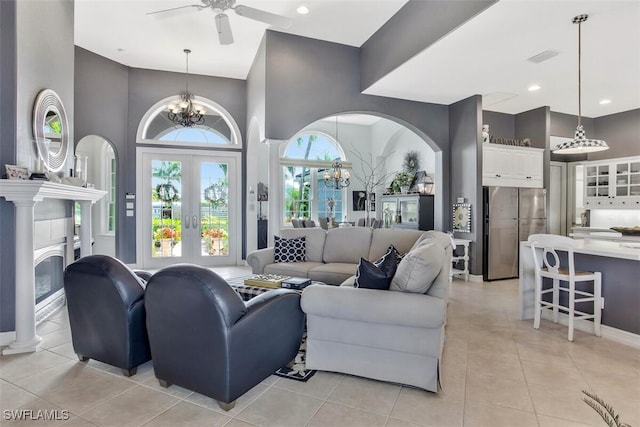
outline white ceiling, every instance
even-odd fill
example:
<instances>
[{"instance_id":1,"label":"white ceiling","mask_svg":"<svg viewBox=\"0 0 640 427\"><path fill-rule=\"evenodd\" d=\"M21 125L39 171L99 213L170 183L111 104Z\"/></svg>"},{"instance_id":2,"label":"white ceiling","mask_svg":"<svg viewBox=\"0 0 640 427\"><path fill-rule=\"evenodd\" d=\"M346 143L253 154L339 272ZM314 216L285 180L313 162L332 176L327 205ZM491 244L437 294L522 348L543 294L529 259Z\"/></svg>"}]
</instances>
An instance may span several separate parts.
<instances>
[{"instance_id":1,"label":"white ceiling","mask_svg":"<svg viewBox=\"0 0 640 427\"><path fill-rule=\"evenodd\" d=\"M512 114L548 105L554 111L577 115L577 25L570 23L573 16L586 12L591 16L582 26L582 114L590 118L640 108L640 0L615 1L501 0L368 88L365 93L448 105L474 94L483 95L485 109ZM245 79L267 25L228 12L235 41L231 46L221 46L217 40L213 11L188 8L183 13L147 16L147 12L200 3L196 0L75 0L75 40L77 45L105 57L132 67L184 72L185 64L184 48L190 48L189 65L190 73ZM401 0L239 0L238 3L291 17L295 22L285 32L359 47L408 1ZM530 63L527 58L549 49L557 50L560 54L540 64ZM294 10L303 3L310 9L309 15L298 15ZM542 87L538 92L528 92L527 88L535 83ZM598 103L603 98L611 99L611 103L603 106Z\"/></svg>"}]
</instances>

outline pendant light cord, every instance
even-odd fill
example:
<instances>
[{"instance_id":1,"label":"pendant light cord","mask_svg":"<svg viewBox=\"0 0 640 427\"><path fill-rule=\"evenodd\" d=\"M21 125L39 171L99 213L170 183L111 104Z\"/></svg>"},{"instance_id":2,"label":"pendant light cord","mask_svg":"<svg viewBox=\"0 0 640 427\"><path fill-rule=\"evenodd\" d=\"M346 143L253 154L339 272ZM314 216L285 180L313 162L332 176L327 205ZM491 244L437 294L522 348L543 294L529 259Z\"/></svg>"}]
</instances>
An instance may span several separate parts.
<instances>
[{"instance_id":1,"label":"pendant light cord","mask_svg":"<svg viewBox=\"0 0 640 427\"><path fill-rule=\"evenodd\" d=\"M184 51L186 55L186 92L188 92L188 85L189 67L189 62L188 57L191 52L191 50L189 49L184 49Z\"/></svg>"},{"instance_id":2,"label":"pendant light cord","mask_svg":"<svg viewBox=\"0 0 640 427\"><path fill-rule=\"evenodd\" d=\"M581 126L581 26L582 20L579 20L578 23L578 113L579 111L578 120L578 126Z\"/></svg>"}]
</instances>

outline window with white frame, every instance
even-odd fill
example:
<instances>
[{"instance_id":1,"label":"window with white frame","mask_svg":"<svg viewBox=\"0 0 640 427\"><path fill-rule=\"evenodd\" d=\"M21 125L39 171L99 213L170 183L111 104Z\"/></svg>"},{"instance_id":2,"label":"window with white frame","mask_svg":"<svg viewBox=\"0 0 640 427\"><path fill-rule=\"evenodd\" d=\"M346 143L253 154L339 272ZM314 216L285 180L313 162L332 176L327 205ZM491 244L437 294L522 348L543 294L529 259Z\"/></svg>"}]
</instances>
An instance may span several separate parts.
<instances>
[{"instance_id":1,"label":"window with white frame","mask_svg":"<svg viewBox=\"0 0 640 427\"><path fill-rule=\"evenodd\" d=\"M338 142L328 136L317 133L305 133L290 141L285 148L283 155L280 161L282 167L283 185L283 223L289 223L292 218L309 219L316 219L322 217L327 217L337 221L342 221L345 212L344 195L344 190L326 186L324 182L324 171L330 169L335 160L343 160L342 150Z\"/></svg>"}]
</instances>

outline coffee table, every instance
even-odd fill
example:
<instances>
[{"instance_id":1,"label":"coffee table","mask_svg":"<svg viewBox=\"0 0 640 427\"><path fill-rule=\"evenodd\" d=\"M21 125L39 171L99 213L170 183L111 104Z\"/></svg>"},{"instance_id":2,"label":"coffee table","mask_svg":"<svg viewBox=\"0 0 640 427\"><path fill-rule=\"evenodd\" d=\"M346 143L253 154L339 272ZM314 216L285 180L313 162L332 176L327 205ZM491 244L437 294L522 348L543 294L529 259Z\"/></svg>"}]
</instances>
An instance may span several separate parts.
<instances>
[{"instance_id":1,"label":"coffee table","mask_svg":"<svg viewBox=\"0 0 640 427\"><path fill-rule=\"evenodd\" d=\"M244 300L242 301L247 301L263 293L273 289L280 289L278 288L270 288L264 287L250 286L244 285L244 279L253 277L255 275L252 274L250 275L227 279L227 283L229 283L234 290ZM319 284L326 285L326 283L313 280L311 284ZM302 289L297 292L302 292Z\"/></svg>"}]
</instances>

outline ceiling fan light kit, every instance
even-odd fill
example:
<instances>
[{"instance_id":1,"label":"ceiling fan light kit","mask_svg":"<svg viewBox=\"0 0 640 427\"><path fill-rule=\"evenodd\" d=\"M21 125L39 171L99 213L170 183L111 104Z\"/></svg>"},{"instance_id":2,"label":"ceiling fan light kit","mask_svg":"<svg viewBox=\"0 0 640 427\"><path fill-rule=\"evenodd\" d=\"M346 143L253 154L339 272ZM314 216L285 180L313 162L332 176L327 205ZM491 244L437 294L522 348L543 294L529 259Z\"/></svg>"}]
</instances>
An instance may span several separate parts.
<instances>
[{"instance_id":1,"label":"ceiling fan light kit","mask_svg":"<svg viewBox=\"0 0 640 427\"><path fill-rule=\"evenodd\" d=\"M147 13L147 15L153 15L166 12L174 12L182 9L186 10L188 9L200 11L204 9L211 9L215 14L215 23L220 45L227 45L232 44L234 40L228 15L224 12L228 10L233 10L237 15L281 28L286 29L290 28L293 22L291 18L279 15L259 9L243 5L236 5L236 0L201 0L201 4L196 4L167 9Z\"/></svg>"},{"instance_id":2,"label":"ceiling fan light kit","mask_svg":"<svg viewBox=\"0 0 640 427\"><path fill-rule=\"evenodd\" d=\"M581 24L587 20L588 16L586 13L573 18L572 22L578 25L578 125L576 129L574 139L560 144L553 152L557 154L578 154L602 151L610 149L604 140L587 139L584 129L581 122Z\"/></svg>"},{"instance_id":3,"label":"ceiling fan light kit","mask_svg":"<svg viewBox=\"0 0 640 427\"><path fill-rule=\"evenodd\" d=\"M171 102L166 105L168 111L167 118L176 124L185 127L191 127L204 124L206 111L203 106L193 103L194 95L188 91L188 56L192 51L188 49L184 49L184 53L186 54L186 85L185 90L179 96L179 100L177 103Z\"/></svg>"}]
</instances>

